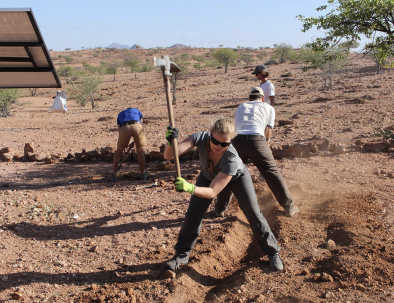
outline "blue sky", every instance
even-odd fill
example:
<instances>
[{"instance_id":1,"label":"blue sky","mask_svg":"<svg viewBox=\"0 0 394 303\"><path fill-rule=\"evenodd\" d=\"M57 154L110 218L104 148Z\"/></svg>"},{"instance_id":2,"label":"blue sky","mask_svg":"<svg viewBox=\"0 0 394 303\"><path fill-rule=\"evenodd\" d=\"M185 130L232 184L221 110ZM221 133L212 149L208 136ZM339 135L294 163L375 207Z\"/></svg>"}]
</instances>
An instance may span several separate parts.
<instances>
[{"instance_id":1,"label":"blue sky","mask_svg":"<svg viewBox=\"0 0 394 303\"><path fill-rule=\"evenodd\" d=\"M325 33L312 30L305 33L301 33L302 23L295 17L300 14L307 17L320 15L315 9L320 5L327 4L327 0L310 0L300 1L288 0L280 1L248 0L242 1L202 0L198 1L176 0L161 1L155 0L140 1L130 0L71 0L63 1L55 0L49 1L45 0L1 0L0 8L27 8L31 7L48 49L61 51L68 47L75 51L84 48L104 47L114 43L130 45L138 44L145 48L160 46L164 47L179 43L196 47L217 47L222 44L226 47L243 46L247 47L272 46L283 42L298 47L310 41L314 37L321 36Z\"/></svg>"}]
</instances>

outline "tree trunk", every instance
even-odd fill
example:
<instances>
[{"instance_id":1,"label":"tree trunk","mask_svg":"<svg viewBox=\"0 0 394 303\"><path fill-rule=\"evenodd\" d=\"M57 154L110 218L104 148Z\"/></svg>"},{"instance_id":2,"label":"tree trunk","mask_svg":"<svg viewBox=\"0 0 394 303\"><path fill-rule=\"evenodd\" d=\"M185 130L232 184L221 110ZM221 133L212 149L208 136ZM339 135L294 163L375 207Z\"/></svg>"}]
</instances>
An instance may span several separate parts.
<instances>
[{"instance_id":1,"label":"tree trunk","mask_svg":"<svg viewBox=\"0 0 394 303\"><path fill-rule=\"evenodd\" d=\"M113 81L115 81L115 74L117 73L114 73L114 77Z\"/></svg>"},{"instance_id":2,"label":"tree trunk","mask_svg":"<svg viewBox=\"0 0 394 303\"><path fill-rule=\"evenodd\" d=\"M137 79L136 72L135 73L135 79Z\"/></svg>"},{"instance_id":3,"label":"tree trunk","mask_svg":"<svg viewBox=\"0 0 394 303\"><path fill-rule=\"evenodd\" d=\"M176 101L176 80L177 82L176 78L175 81L173 83L173 99L172 101L174 105Z\"/></svg>"},{"instance_id":4,"label":"tree trunk","mask_svg":"<svg viewBox=\"0 0 394 303\"><path fill-rule=\"evenodd\" d=\"M225 73L229 72L228 71L228 64L225 64Z\"/></svg>"},{"instance_id":5,"label":"tree trunk","mask_svg":"<svg viewBox=\"0 0 394 303\"><path fill-rule=\"evenodd\" d=\"M92 109L96 108L95 107L95 102L94 93L91 94L91 99Z\"/></svg>"}]
</instances>

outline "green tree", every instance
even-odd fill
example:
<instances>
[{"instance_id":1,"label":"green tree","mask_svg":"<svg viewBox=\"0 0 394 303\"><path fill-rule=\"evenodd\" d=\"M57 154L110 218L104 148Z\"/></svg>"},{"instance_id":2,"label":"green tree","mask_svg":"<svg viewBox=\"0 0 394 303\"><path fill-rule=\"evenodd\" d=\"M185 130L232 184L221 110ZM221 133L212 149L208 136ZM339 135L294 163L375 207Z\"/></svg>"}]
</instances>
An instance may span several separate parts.
<instances>
[{"instance_id":1,"label":"green tree","mask_svg":"<svg viewBox=\"0 0 394 303\"><path fill-rule=\"evenodd\" d=\"M73 87L73 80L76 80L78 73L78 71L73 67L62 64L57 70L57 74L58 73L60 77L64 77L66 79L66 83L69 84L71 84Z\"/></svg>"},{"instance_id":2,"label":"green tree","mask_svg":"<svg viewBox=\"0 0 394 303\"><path fill-rule=\"evenodd\" d=\"M328 0L328 5L319 6L316 10L319 12L327 10L330 5L330 9L326 15L322 15L318 17L311 17L307 18L302 15L296 16L303 24L302 32L305 32L315 27L319 30L324 30L326 35L316 39L307 45L318 51L323 51L343 41L360 41L364 36L369 41L363 46L363 51L367 53L379 49L381 52L380 60L384 61L390 56L394 56L394 50L393 46L394 42L394 0Z\"/></svg>"},{"instance_id":3,"label":"green tree","mask_svg":"<svg viewBox=\"0 0 394 303\"><path fill-rule=\"evenodd\" d=\"M139 70L141 71L139 72L149 72L153 70L154 68L152 61L150 58L147 58L144 63Z\"/></svg>"},{"instance_id":4,"label":"green tree","mask_svg":"<svg viewBox=\"0 0 394 303\"><path fill-rule=\"evenodd\" d=\"M188 67L190 64L183 59L178 57L175 57L173 60L181 70L181 72L173 73L170 79L170 81L173 87L173 98L172 100L175 104L176 100L176 89L177 81L181 79L185 80L186 79L187 79L189 75L189 71Z\"/></svg>"},{"instance_id":5,"label":"green tree","mask_svg":"<svg viewBox=\"0 0 394 303\"><path fill-rule=\"evenodd\" d=\"M72 49L70 48L66 48L65 51L70 51Z\"/></svg>"},{"instance_id":6,"label":"green tree","mask_svg":"<svg viewBox=\"0 0 394 303\"><path fill-rule=\"evenodd\" d=\"M133 74L134 71L135 75L135 78L137 78L136 73L141 63L140 59L135 55L131 53L126 53L123 58L124 64L127 68L128 66Z\"/></svg>"},{"instance_id":7,"label":"green tree","mask_svg":"<svg viewBox=\"0 0 394 303\"><path fill-rule=\"evenodd\" d=\"M278 59L280 63L284 63L290 59L293 51L293 47L291 45L284 43L282 43L278 45L274 44L275 48L273 53L274 55L274 57Z\"/></svg>"},{"instance_id":8,"label":"green tree","mask_svg":"<svg viewBox=\"0 0 394 303\"><path fill-rule=\"evenodd\" d=\"M337 72L344 68L347 63L347 55L344 55L343 51L338 46L334 47L329 47L328 49L321 51L316 51L308 46L303 46L299 52L299 56L300 60L307 64L303 67L303 71L314 70L320 69L321 71L320 75L324 82L323 87L330 88L332 84L333 75Z\"/></svg>"},{"instance_id":9,"label":"green tree","mask_svg":"<svg viewBox=\"0 0 394 303\"><path fill-rule=\"evenodd\" d=\"M113 74L114 78L113 81L115 81L115 76L119 67L121 67L123 64L124 63L118 60L115 60L115 61L108 63L106 67L106 72L109 74Z\"/></svg>"},{"instance_id":10,"label":"green tree","mask_svg":"<svg viewBox=\"0 0 394 303\"><path fill-rule=\"evenodd\" d=\"M14 103L16 103L18 96L19 98L20 90L18 89L0 89L0 117L5 117L10 116L11 112L11 108Z\"/></svg>"},{"instance_id":11,"label":"green tree","mask_svg":"<svg viewBox=\"0 0 394 303\"><path fill-rule=\"evenodd\" d=\"M212 53L212 57L218 61L219 63L224 65L225 67L225 73L229 72L228 71L228 66L232 63L236 62L236 61L238 58L238 54L232 50L228 48L224 48L226 49L221 49L217 50Z\"/></svg>"}]
</instances>

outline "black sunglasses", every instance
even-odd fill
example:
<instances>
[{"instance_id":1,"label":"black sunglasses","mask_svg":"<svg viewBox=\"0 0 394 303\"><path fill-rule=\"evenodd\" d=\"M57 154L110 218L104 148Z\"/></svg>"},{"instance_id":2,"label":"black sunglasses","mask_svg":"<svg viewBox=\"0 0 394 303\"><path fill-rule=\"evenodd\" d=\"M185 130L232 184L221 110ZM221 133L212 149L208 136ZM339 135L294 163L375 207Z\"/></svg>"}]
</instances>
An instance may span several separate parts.
<instances>
[{"instance_id":1,"label":"black sunglasses","mask_svg":"<svg viewBox=\"0 0 394 303\"><path fill-rule=\"evenodd\" d=\"M219 143L221 147L227 147L232 143L230 142L221 142L215 139L212 135L212 133L210 137L211 142L215 145L219 145Z\"/></svg>"}]
</instances>

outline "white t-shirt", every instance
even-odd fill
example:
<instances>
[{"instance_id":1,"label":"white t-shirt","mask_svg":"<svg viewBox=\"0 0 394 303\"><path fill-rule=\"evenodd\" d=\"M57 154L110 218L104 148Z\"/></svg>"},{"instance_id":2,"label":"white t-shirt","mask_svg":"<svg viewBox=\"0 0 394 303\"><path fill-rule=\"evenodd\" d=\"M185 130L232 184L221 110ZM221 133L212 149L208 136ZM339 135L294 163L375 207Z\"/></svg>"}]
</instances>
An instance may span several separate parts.
<instances>
[{"instance_id":1,"label":"white t-shirt","mask_svg":"<svg viewBox=\"0 0 394 303\"><path fill-rule=\"evenodd\" d=\"M275 112L274 108L270 105L264 102L260 101L248 101L238 106L235 113L235 125L237 134L258 134L264 137L265 129L268 126L272 128L274 127L275 117Z\"/></svg>"},{"instance_id":2,"label":"white t-shirt","mask_svg":"<svg viewBox=\"0 0 394 303\"><path fill-rule=\"evenodd\" d=\"M275 88L273 84L272 84L269 80L264 83L260 83L260 89L261 87L264 93L264 101L269 104L271 105L271 103L269 97L270 96L275 96Z\"/></svg>"}]
</instances>

